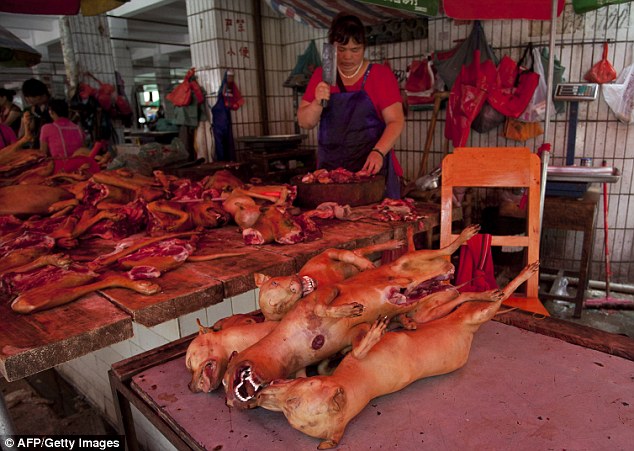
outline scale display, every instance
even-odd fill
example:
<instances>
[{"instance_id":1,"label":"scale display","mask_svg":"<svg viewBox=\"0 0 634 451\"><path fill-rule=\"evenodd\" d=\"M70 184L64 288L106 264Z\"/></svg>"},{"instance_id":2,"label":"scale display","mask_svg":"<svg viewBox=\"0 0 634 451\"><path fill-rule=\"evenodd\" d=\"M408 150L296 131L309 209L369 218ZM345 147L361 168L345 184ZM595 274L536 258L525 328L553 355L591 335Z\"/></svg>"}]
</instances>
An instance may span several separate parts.
<instances>
[{"instance_id":1,"label":"scale display","mask_svg":"<svg viewBox=\"0 0 634 451\"><path fill-rule=\"evenodd\" d=\"M598 84L594 83L561 83L556 86L556 90L554 96L554 100L579 102L580 101L592 101L597 98L598 90Z\"/></svg>"}]
</instances>

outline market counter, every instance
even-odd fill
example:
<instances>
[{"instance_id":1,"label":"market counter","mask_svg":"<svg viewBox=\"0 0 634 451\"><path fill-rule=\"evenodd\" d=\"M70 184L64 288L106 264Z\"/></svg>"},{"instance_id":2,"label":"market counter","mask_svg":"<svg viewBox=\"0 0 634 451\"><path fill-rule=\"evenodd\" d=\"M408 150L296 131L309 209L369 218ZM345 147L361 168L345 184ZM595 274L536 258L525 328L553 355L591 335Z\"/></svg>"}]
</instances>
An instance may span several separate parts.
<instances>
[{"instance_id":1,"label":"market counter","mask_svg":"<svg viewBox=\"0 0 634 451\"><path fill-rule=\"evenodd\" d=\"M419 380L401 391L374 399L348 426L341 442L343 448L364 449L402 447L406 449L428 448L432 449L507 448L514 443L522 448L538 449L555 448L628 448L632 437L631 428L634 417L631 394L628 390L634 365L634 340L629 338L550 318L538 319L525 312L515 311L500 315L500 321L484 324L474 338L469 360L464 367L449 374ZM280 412L272 412L259 408L250 410L228 409L222 388L211 393L191 393L186 386L191 377L185 366L184 354L192 337L187 337L114 365L110 373L111 386L117 394L121 432L125 433L129 449L138 450L130 413L130 403L142 412L177 449L255 449L264 447L268 450L314 449L320 441L293 430Z\"/></svg>"},{"instance_id":2,"label":"market counter","mask_svg":"<svg viewBox=\"0 0 634 451\"><path fill-rule=\"evenodd\" d=\"M157 280L163 291L153 296L146 296L124 289L107 289L61 307L29 315L20 315L13 312L7 303L0 304L0 374L10 381L29 376L129 338L133 336L132 322L150 327L221 302L227 298L255 289L253 274L259 271L273 276L290 274L299 270L308 259L331 247L354 248L406 237L406 229L413 226L416 232L430 230L439 223L438 214L428 213L421 221L386 223L371 219L362 219L358 221L317 220L324 236L319 240L291 245L272 244L259 246L245 246L236 225L210 231L200 243L198 254L240 252L246 255L205 262L188 263L175 270L167 273ZM105 248L96 246L91 249L79 249L84 259L90 259L92 255L105 252Z\"/></svg>"},{"instance_id":3,"label":"market counter","mask_svg":"<svg viewBox=\"0 0 634 451\"><path fill-rule=\"evenodd\" d=\"M92 293L75 302L57 308L30 315L20 315L13 312L7 303L0 303L0 373L10 382L45 370L80 356L133 337L132 320L129 315L119 309L97 293Z\"/></svg>"}]
</instances>

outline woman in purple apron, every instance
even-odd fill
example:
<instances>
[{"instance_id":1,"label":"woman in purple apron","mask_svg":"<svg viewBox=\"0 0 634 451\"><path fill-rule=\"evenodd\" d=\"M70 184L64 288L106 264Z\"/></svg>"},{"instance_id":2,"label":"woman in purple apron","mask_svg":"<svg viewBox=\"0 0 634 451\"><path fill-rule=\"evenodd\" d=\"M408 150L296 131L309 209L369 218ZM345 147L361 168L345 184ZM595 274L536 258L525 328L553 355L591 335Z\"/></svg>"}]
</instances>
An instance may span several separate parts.
<instances>
[{"instance_id":1,"label":"woman in purple apron","mask_svg":"<svg viewBox=\"0 0 634 451\"><path fill-rule=\"evenodd\" d=\"M398 83L389 67L379 64L371 64L364 59L365 35L363 24L356 16L339 14L334 19L329 32L329 41L337 47L337 86L331 86L322 81L322 72L320 67L313 74L298 110L298 121L301 128L311 129L319 123L318 146L318 167L331 170L342 167L353 172L365 171L371 174L381 174L386 176L386 186L385 197L400 198L400 178L402 171L394 154L393 146L403 130L404 122L402 100ZM321 100L328 100L326 107L322 107Z\"/></svg>"}]
</instances>

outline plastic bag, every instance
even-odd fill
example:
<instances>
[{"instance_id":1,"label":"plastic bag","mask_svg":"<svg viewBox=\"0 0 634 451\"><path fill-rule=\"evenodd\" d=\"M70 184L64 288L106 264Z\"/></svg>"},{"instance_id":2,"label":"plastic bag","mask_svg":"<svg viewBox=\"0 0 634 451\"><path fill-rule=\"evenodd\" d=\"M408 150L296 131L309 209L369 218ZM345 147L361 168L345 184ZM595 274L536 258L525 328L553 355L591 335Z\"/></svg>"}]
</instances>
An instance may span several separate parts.
<instances>
[{"instance_id":1,"label":"plastic bag","mask_svg":"<svg viewBox=\"0 0 634 451\"><path fill-rule=\"evenodd\" d=\"M471 32L467 39L453 49L445 51L435 51L433 54L433 65L441 79L442 79L450 90L453 86L456 79L460 73L462 66L471 64L475 50L479 50L481 61L492 60L496 66L498 62L497 58L493 53L492 48L488 45L484 31L479 21L475 21Z\"/></svg>"},{"instance_id":2,"label":"plastic bag","mask_svg":"<svg viewBox=\"0 0 634 451\"><path fill-rule=\"evenodd\" d=\"M543 130L539 122L524 122L508 117L504 127L504 136L508 139L523 142L527 140L543 134Z\"/></svg>"},{"instance_id":3,"label":"plastic bag","mask_svg":"<svg viewBox=\"0 0 634 451\"><path fill-rule=\"evenodd\" d=\"M289 76L283 83L283 87L296 88L301 90L305 89L312 75L316 68L322 66L321 58L315 42L312 39L304 53L298 56L296 64Z\"/></svg>"},{"instance_id":4,"label":"plastic bag","mask_svg":"<svg viewBox=\"0 0 634 451\"><path fill-rule=\"evenodd\" d=\"M471 129L479 133L485 133L496 128L504 122L506 118L505 116L496 110L486 101L478 114L471 124Z\"/></svg>"},{"instance_id":5,"label":"plastic bag","mask_svg":"<svg viewBox=\"0 0 634 451\"><path fill-rule=\"evenodd\" d=\"M518 118L520 121L529 122L535 122L545 120L547 102L551 103L549 112L554 113L555 109L551 96L548 91L547 82L539 51L535 48L532 48L532 53L534 64L533 69L535 73L539 75L539 81L534 93L527 107Z\"/></svg>"},{"instance_id":6,"label":"plastic bag","mask_svg":"<svg viewBox=\"0 0 634 451\"><path fill-rule=\"evenodd\" d=\"M435 77L430 58L423 60L415 60L411 63L405 86L408 105L433 104L434 100L434 93Z\"/></svg>"},{"instance_id":7,"label":"plastic bag","mask_svg":"<svg viewBox=\"0 0 634 451\"><path fill-rule=\"evenodd\" d=\"M196 80L194 80L195 72L195 68L190 68L186 74L182 82L173 89L165 98L176 106L183 107L190 105L192 93L197 98L197 103L202 103L204 100L204 95Z\"/></svg>"},{"instance_id":8,"label":"plastic bag","mask_svg":"<svg viewBox=\"0 0 634 451\"><path fill-rule=\"evenodd\" d=\"M611 82L617 78L617 72L607 58L608 54L608 42L605 42L604 45L602 59L597 63L585 74L584 79L589 82L601 84Z\"/></svg>"},{"instance_id":9,"label":"plastic bag","mask_svg":"<svg viewBox=\"0 0 634 451\"><path fill-rule=\"evenodd\" d=\"M556 89L557 85L565 81L564 75L565 67L561 65L560 61L555 57L554 59L553 76L551 96L551 101ZM549 52L547 47L543 47L541 51L540 57L542 65L547 80L548 74ZM553 101L555 109L557 113L561 113L565 111L566 105L564 101Z\"/></svg>"},{"instance_id":10,"label":"plastic bag","mask_svg":"<svg viewBox=\"0 0 634 451\"><path fill-rule=\"evenodd\" d=\"M524 63L528 56L533 60L532 51L532 44L529 44L525 50L520 60L516 63L508 56L503 57L498 66L498 81L496 85L491 88L487 99L494 108L506 116L517 118L527 107L538 85L540 76L534 72L534 61L532 61L529 68L525 68Z\"/></svg>"},{"instance_id":11,"label":"plastic bag","mask_svg":"<svg viewBox=\"0 0 634 451\"><path fill-rule=\"evenodd\" d=\"M630 124L634 123L634 65L630 65L624 69L614 83L604 84L602 86L603 97L610 108L615 114L620 121L626 124Z\"/></svg>"}]
</instances>

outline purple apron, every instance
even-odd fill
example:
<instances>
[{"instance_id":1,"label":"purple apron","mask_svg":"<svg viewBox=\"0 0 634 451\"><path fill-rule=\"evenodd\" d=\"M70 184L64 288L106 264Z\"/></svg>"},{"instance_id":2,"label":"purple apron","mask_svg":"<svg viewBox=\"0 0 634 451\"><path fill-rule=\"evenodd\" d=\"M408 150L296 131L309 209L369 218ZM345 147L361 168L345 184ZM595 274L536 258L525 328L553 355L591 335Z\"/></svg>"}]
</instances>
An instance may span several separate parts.
<instances>
[{"instance_id":1,"label":"purple apron","mask_svg":"<svg viewBox=\"0 0 634 451\"><path fill-rule=\"evenodd\" d=\"M338 77L338 85L341 92L332 94L321 116L318 137L318 151L317 156L318 168L330 170L342 167L352 172L356 172L362 169L369 153L378 141L386 126L377 113L376 109L364 87L372 65L370 63L364 75L360 91L347 92ZM400 181L395 171L390 150L386 156L379 174L386 176L386 184L385 197L400 199Z\"/></svg>"}]
</instances>

